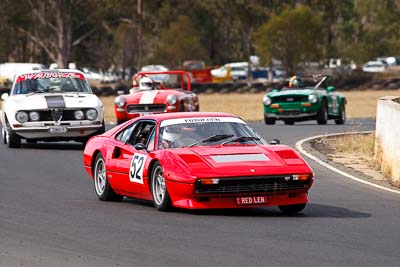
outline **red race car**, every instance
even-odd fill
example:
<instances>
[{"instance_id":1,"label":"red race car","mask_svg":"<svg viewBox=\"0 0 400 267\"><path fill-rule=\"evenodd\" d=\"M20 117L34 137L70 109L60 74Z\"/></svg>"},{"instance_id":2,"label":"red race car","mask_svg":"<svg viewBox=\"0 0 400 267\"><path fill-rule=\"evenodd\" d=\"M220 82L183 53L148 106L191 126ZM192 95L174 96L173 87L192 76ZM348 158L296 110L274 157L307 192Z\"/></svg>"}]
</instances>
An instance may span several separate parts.
<instances>
[{"instance_id":1,"label":"red race car","mask_svg":"<svg viewBox=\"0 0 400 267\"><path fill-rule=\"evenodd\" d=\"M296 213L302 210L308 201L308 192L313 182L313 171L300 155L290 147L280 144L275 140L274 145L266 142L240 118L230 114L198 112L199 113L173 113L144 116L129 121L89 140L84 151L84 167L94 182L95 193L101 201L120 201L124 196L153 201L155 207L164 212L174 207L192 209L261 207L266 206L277 206L285 213Z\"/></svg>"},{"instance_id":2,"label":"red race car","mask_svg":"<svg viewBox=\"0 0 400 267\"><path fill-rule=\"evenodd\" d=\"M191 92L191 86L190 75L184 71L161 71L157 72L139 72L133 76L133 87L130 94L122 95L115 98L115 112L118 125L130 119L149 114L162 113L192 111L199 111L199 101L197 95ZM167 88L172 84L173 85L179 84L180 88L171 89Z\"/></svg>"}]
</instances>

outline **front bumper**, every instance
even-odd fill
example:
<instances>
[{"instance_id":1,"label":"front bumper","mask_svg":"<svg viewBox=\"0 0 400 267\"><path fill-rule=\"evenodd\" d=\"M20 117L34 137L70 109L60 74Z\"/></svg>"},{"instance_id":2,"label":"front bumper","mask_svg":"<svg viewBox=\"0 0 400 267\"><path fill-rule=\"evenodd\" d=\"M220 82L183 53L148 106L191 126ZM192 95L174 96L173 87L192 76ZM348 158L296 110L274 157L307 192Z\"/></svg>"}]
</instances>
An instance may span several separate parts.
<instances>
[{"instance_id":1,"label":"front bumper","mask_svg":"<svg viewBox=\"0 0 400 267\"><path fill-rule=\"evenodd\" d=\"M90 122L90 124L74 125L67 123L56 124L53 122L45 123L45 126L37 125L29 125L25 124L18 127L13 126L13 130L20 136L27 139L65 139L63 140L84 138L90 136L103 129L104 125L100 122ZM57 133L51 132L51 128L61 128L65 129L65 132Z\"/></svg>"},{"instance_id":2,"label":"front bumper","mask_svg":"<svg viewBox=\"0 0 400 267\"><path fill-rule=\"evenodd\" d=\"M195 193L195 185L193 184L183 183L171 181L167 181L168 190L174 207L189 209L218 209L262 207L271 206L290 205L308 203L308 191L309 187L303 189L263 193L260 192L254 193L218 194L199 194ZM236 202L238 197L250 197L253 196L265 196L268 202L260 204L240 205Z\"/></svg>"},{"instance_id":3,"label":"front bumper","mask_svg":"<svg viewBox=\"0 0 400 267\"><path fill-rule=\"evenodd\" d=\"M317 112L304 113L302 112L293 112L293 114L271 113L264 113L264 115L266 118L285 119L305 119L309 118L314 117L317 115Z\"/></svg>"}]
</instances>

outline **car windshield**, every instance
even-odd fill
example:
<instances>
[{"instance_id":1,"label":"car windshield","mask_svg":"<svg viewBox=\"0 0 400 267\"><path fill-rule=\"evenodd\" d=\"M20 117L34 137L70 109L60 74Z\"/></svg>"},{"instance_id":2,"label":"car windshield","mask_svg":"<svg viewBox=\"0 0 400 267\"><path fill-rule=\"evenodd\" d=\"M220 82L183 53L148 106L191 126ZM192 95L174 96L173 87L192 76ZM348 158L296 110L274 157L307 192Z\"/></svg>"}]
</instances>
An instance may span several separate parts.
<instances>
[{"instance_id":1,"label":"car windshield","mask_svg":"<svg viewBox=\"0 0 400 267\"><path fill-rule=\"evenodd\" d=\"M12 94L16 95L23 94L49 93L91 93L91 89L87 83L81 75L73 76L74 74L69 75L63 75L68 77L55 77L57 76L49 77L35 76L29 77L25 75L19 77L16 82Z\"/></svg>"},{"instance_id":2,"label":"car windshield","mask_svg":"<svg viewBox=\"0 0 400 267\"><path fill-rule=\"evenodd\" d=\"M187 119L168 120L161 123L158 146L159 149L201 146L225 145L244 144L254 145L257 144L267 144L256 132L240 119L236 118L189 118Z\"/></svg>"}]
</instances>

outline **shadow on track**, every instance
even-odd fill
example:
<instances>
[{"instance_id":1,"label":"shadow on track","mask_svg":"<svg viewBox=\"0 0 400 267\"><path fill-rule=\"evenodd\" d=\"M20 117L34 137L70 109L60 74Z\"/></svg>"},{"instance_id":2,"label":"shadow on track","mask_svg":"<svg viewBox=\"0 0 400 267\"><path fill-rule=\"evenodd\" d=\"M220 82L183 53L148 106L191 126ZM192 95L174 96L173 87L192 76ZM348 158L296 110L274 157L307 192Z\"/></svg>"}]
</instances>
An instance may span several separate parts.
<instances>
[{"instance_id":1,"label":"shadow on track","mask_svg":"<svg viewBox=\"0 0 400 267\"><path fill-rule=\"evenodd\" d=\"M30 149L49 150L83 150L85 146L81 143L73 142L39 142L35 143L22 143L21 149Z\"/></svg>"},{"instance_id":2,"label":"shadow on track","mask_svg":"<svg viewBox=\"0 0 400 267\"><path fill-rule=\"evenodd\" d=\"M213 216L247 217L285 217L308 218L367 218L371 217L371 213L356 211L341 207L309 203L306 207L303 212L293 215L286 215L280 212L277 207L256 208L222 209L194 210L174 208L171 212L173 212L190 215ZM147 207L154 208L153 204L149 201L130 198L124 198L123 202L126 202L143 207Z\"/></svg>"}]
</instances>

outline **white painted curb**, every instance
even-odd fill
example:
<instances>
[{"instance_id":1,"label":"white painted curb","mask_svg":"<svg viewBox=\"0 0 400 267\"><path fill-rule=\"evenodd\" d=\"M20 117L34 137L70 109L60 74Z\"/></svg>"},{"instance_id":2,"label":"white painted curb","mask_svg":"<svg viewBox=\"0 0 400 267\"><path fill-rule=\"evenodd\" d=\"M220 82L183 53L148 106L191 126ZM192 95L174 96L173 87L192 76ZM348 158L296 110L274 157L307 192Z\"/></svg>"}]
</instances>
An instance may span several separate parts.
<instances>
[{"instance_id":1,"label":"white painted curb","mask_svg":"<svg viewBox=\"0 0 400 267\"><path fill-rule=\"evenodd\" d=\"M353 134L357 134L370 133L374 131L365 131L363 132L347 132L331 134L321 135L311 137L298 141L295 145L297 150L304 155L318 163L323 166L341 175L356 181L376 188L390 192L400 194L400 191L382 186L377 184L366 181L362 179L349 174L334 167L318 158L307 152L302 147L305 142L308 142L312 140L324 137L343 135Z\"/></svg>"}]
</instances>

